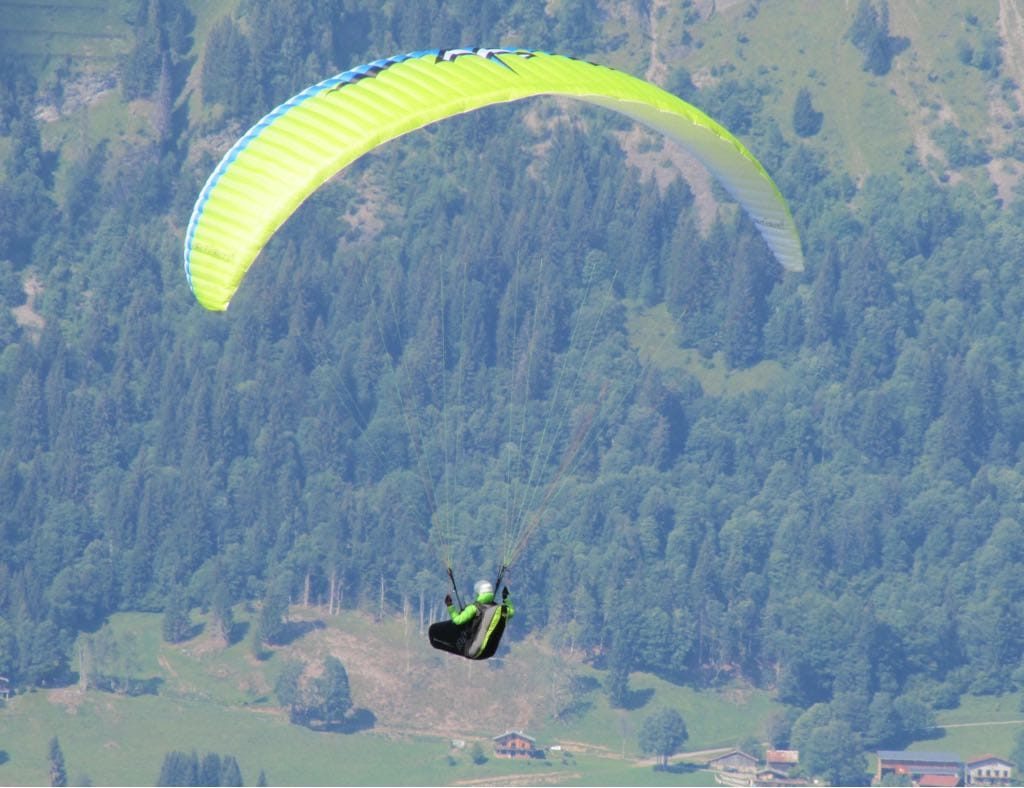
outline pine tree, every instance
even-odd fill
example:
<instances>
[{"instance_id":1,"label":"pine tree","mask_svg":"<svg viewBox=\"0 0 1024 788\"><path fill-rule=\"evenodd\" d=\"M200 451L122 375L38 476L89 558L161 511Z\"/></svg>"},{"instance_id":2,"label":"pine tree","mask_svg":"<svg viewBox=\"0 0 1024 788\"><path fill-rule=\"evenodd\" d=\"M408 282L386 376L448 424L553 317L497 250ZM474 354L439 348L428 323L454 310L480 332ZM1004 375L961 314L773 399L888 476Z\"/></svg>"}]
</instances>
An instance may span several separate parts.
<instances>
[{"instance_id":1,"label":"pine tree","mask_svg":"<svg viewBox=\"0 0 1024 788\"><path fill-rule=\"evenodd\" d=\"M893 57L897 52L901 43L906 44L905 40L893 39L889 34L889 10L886 0L881 0L880 6L876 9L871 0L861 0L859 4L852 24L847 33L850 40L865 56L863 68L867 71L880 76L888 73L891 67Z\"/></svg>"},{"instance_id":2,"label":"pine tree","mask_svg":"<svg viewBox=\"0 0 1024 788\"><path fill-rule=\"evenodd\" d=\"M246 110L256 98L253 78L252 58L248 41L229 16L223 18L211 28L204 51L201 79L203 100L210 103L217 102L223 105L228 116L234 116Z\"/></svg>"},{"instance_id":3,"label":"pine tree","mask_svg":"<svg viewBox=\"0 0 1024 788\"><path fill-rule=\"evenodd\" d=\"M179 751L171 751L165 755L156 784L160 786L195 786L207 784L200 782L200 764L198 754L194 751L187 753ZM218 785L219 781L211 784Z\"/></svg>"},{"instance_id":4,"label":"pine tree","mask_svg":"<svg viewBox=\"0 0 1024 788\"><path fill-rule=\"evenodd\" d=\"M162 635L165 642L172 643L178 643L187 639L191 633L192 625L189 615L187 599L185 589L177 588L168 595L162 622Z\"/></svg>"},{"instance_id":5,"label":"pine tree","mask_svg":"<svg viewBox=\"0 0 1024 788\"><path fill-rule=\"evenodd\" d=\"M124 58L121 65L121 84L124 97L128 100L149 96L158 81L163 54L166 49L166 38L161 29L160 8L160 0L144 0L139 4L134 31L135 43L132 49Z\"/></svg>"},{"instance_id":6,"label":"pine tree","mask_svg":"<svg viewBox=\"0 0 1024 788\"><path fill-rule=\"evenodd\" d=\"M758 361L762 351L762 332L766 311L765 292L768 286L763 274L765 260L753 259L754 251L750 242L743 242L738 247L727 301L725 323L723 328L725 356L731 367L747 367Z\"/></svg>"},{"instance_id":7,"label":"pine tree","mask_svg":"<svg viewBox=\"0 0 1024 788\"><path fill-rule=\"evenodd\" d=\"M823 121L823 114L814 109L810 92L807 88L802 88L798 93L794 104L793 117L793 127L796 134L801 137L812 137L820 131Z\"/></svg>"},{"instance_id":8,"label":"pine tree","mask_svg":"<svg viewBox=\"0 0 1024 788\"><path fill-rule=\"evenodd\" d=\"M49 784L52 786L67 786L67 774L64 757L58 738L55 736L49 741Z\"/></svg>"},{"instance_id":9,"label":"pine tree","mask_svg":"<svg viewBox=\"0 0 1024 788\"><path fill-rule=\"evenodd\" d=\"M42 386L38 375L30 370L23 375L15 396L13 410L10 414L10 443L20 460L26 460L32 457L37 449L42 448L46 433L46 422Z\"/></svg>"},{"instance_id":10,"label":"pine tree","mask_svg":"<svg viewBox=\"0 0 1024 788\"><path fill-rule=\"evenodd\" d=\"M173 90L173 74L170 55L164 52L161 62L160 73L156 88L155 103L154 129L158 145L161 150L167 150L170 146L174 129L173 124L174 95Z\"/></svg>"},{"instance_id":11,"label":"pine tree","mask_svg":"<svg viewBox=\"0 0 1024 788\"><path fill-rule=\"evenodd\" d=\"M942 460L959 460L970 468L975 467L978 457L984 455L985 425L982 416L981 398L966 368L962 358L956 357L948 362L946 382L941 409L940 431Z\"/></svg>"},{"instance_id":12,"label":"pine tree","mask_svg":"<svg viewBox=\"0 0 1024 788\"><path fill-rule=\"evenodd\" d=\"M625 636L621 633L617 632L612 635L612 642L608 660L608 672L605 682L605 688L608 698L609 705L614 708L626 708L630 698L629 677L631 662L631 657L629 646L625 641Z\"/></svg>"},{"instance_id":13,"label":"pine tree","mask_svg":"<svg viewBox=\"0 0 1024 788\"><path fill-rule=\"evenodd\" d=\"M200 761L199 772L199 784L205 786L219 786L225 784L221 782L222 766L222 761L220 755L216 753L206 753Z\"/></svg>"},{"instance_id":14,"label":"pine tree","mask_svg":"<svg viewBox=\"0 0 1024 788\"><path fill-rule=\"evenodd\" d=\"M219 786L243 786L244 784L240 768L236 758L232 755L224 755L221 761L221 769L219 777Z\"/></svg>"},{"instance_id":15,"label":"pine tree","mask_svg":"<svg viewBox=\"0 0 1024 788\"><path fill-rule=\"evenodd\" d=\"M231 645L234 627L234 617L230 597L230 591L226 582L218 582L214 587L211 605L211 625L214 635L221 640L225 646Z\"/></svg>"},{"instance_id":16,"label":"pine tree","mask_svg":"<svg viewBox=\"0 0 1024 788\"><path fill-rule=\"evenodd\" d=\"M291 572L285 571L275 579L263 601L258 621L258 627L262 643L272 645L280 643L284 637L287 629L285 618L287 614L289 599L289 589L291 581Z\"/></svg>"}]
</instances>

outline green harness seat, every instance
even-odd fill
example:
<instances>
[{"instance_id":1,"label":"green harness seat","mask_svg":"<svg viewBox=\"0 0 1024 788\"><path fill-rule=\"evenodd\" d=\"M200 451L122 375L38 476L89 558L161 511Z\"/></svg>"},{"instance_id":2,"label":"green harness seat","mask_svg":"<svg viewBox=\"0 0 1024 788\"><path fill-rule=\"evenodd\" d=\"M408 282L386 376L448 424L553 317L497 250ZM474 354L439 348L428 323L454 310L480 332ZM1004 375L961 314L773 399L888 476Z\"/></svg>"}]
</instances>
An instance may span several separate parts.
<instances>
[{"instance_id":1,"label":"green harness seat","mask_svg":"<svg viewBox=\"0 0 1024 788\"><path fill-rule=\"evenodd\" d=\"M468 622L459 625L449 620L437 622L430 626L428 632L430 643L435 648L470 659L479 660L490 658L497 650L508 619L508 607L503 604L484 604L473 602L479 613Z\"/></svg>"}]
</instances>

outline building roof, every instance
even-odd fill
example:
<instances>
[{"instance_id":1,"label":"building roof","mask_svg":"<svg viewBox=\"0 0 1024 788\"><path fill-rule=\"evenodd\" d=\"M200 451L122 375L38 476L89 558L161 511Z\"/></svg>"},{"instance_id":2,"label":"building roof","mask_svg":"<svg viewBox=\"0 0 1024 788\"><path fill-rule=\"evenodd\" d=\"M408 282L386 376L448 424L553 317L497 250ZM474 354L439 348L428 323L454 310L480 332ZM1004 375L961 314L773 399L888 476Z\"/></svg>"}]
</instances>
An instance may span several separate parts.
<instances>
[{"instance_id":1,"label":"building roof","mask_svg":"<svg viewBox=\"0 0 1024 788\"><path fill-rule=\"evenodd\" d=\"M1014 762L993 754L984 754L970 759L965 763L968 767L990 762L996 762L1010 766L1015 766Z\"/></svg>"},{"instance_id":2,"label":"building roof","mask_svg":"<svg viewBox=\"0 0 1024 788\"><path fill-rule=\"evenodd\" d=\"M947 775L925 774L918 777L917 784L923 788L954 788L960 784L960 779L959 775Z\"/></svg>"},{"instance_id":3,"label":"building roof","mask_svg":"<svg viewBox=\"0 0 1024 788\"><path fill-rule=\"evenodd\" d=\"M795 764L799 762L799 750L766 750L766 762L781 763Z\"/></svg>"},{"instance_id":4,"label":"building roof","mask_svg":"<svg viewBox=\"0 0 1024 788\"><path fill-rule=\"evenodd\" d=\"M531 744L535 744L537 740L519 731L506 731L506 732L498 736L493 737L493 741L499 742L513 737L522 739L527 741Z\"/></svg>"},{"instance_id":5,"label":"building roof","mask_svg":"<svg viewBox=\"0 0 1024 788\"><path fill-rule=\"evenodd\" d=\"M736 757L738 756L756 763L758 759L738 749L733 749L716 757L709 759L708 764L713 763L718 761Z\"/></svg>"},{"instance_id":6,"label":"building roof","mask_svg":"<svg viewBox=\"0 0 1024 788\"><path fill-rule=\"evenodd\" d=\"M934 764L956 764L960 766L963 762L958 754L947 752L917 751L878 751L876 754L879 760Z\"/></svg>"}]
</instances>

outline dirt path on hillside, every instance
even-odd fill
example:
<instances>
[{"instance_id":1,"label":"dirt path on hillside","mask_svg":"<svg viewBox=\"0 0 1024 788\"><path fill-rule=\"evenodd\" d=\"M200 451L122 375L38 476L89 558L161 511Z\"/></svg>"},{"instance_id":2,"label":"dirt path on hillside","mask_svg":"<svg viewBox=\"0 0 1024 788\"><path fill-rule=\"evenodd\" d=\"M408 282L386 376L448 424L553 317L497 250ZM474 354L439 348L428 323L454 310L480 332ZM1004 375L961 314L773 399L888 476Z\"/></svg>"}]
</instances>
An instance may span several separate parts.
<instances>
[{"instance_id":1,"label":"dirt path on hillside","mask_svg":"<svg viewBox=\"0 0 1024 788\"><path fill-rule=\"evenodd\" d=\"M45 326L45 320L35 309L37 297L41 294L43 289L39 278L33 274L28 276L23 286L27 299L25 303L11 310L18 325L24 328L37 338Z\"/></svg>"},{"instance_id":2,"label":"dirt path on hillside","mask_svg":"<svg viewBox=\"0 0 1024 788\"><path fill-rule=\"evenodd\" d=\"M1024 17L1018 4L1018 0L1000 0L998 20L1000 36L1003 42L1003 56L1006 70L1017 85L1018 101L1024 96Z\"/></svg>"},{"instance_id":3,"label":"dirt path on hillside","mask_svg":"<svg viewBox=\"0 0 1024 788\"><path fill-rule=\"evenodd\" d=\"M1024 14L1020 0L999 0L999 10L997 24L1001 42L1002 72L1005 77L1009 77L1016 86L1011 100L1007 101L1005 96L994 96L990 103L992 119L1000 128L993 128L993 141L999 145L1002 138L1001 129L1012 129L1018 109L1014 107L1024 104ZM1012 158L994 157L989 163L987 169L1001 199L1006 203L1012 201L1016 188L1024 176L1024 164Z\"/></svg>"},{"instance_id":4,"label":"dirt path on hillside","mask_svg":"<svg viewBox=\"0 0 1024 788\"><path fill-rule=\"evenodd\" d=\"M954 728L975 727L980 727L998 725L1019 725L1024 724L1024 719L1016 720L979 722L959 723L953 723L934 726L934 729Z\"/></svg>"},{"instance_id":5,"label":"dirt path on hillside","mask_svg":"<svg viewBox=\"0 0 1024 788\"><path fill-rule=\"evenodd\" d=\"M650 42L649 51L649 65L645 75L646 79L660 85L664 85L668 70L661 57L659 47L657 19L667 5L667 0L655 0L651 4L646 22L648 31L648 38Z\"/></svg>"}]
</instances>

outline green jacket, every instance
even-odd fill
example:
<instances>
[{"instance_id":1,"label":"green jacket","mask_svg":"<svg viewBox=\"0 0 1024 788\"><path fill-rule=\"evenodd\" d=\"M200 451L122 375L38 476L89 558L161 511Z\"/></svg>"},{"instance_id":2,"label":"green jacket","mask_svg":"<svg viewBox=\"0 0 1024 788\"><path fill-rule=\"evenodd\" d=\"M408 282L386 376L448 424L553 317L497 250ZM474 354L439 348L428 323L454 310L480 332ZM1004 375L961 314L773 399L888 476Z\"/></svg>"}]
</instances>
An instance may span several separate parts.
<instances>
[{"instance_id":1,"label":"green jacket","mask_svg":"<svg viewBox=\"0 0 1024 788\"><path fill-rule=\"evenodd\" d=\"M495 604L493 593L482 593L476 598L475 602L468 605L459 612L454 604L448 606L448 611L452 621L457 625L461 625L470 621L481 612L479 606ZM503 602L507 609L507 619L511 619L515 611L510 597L507 597Z\"/></svg>"}]
</instances>

